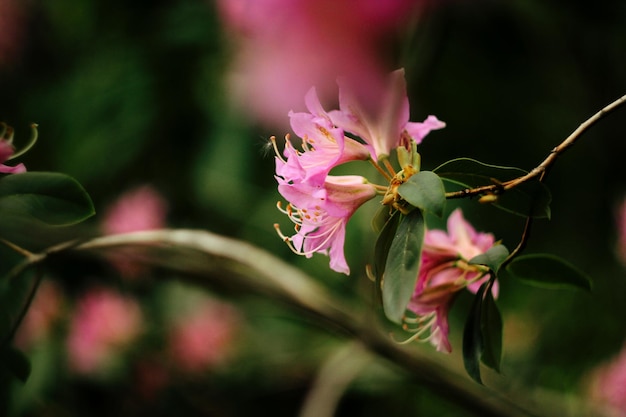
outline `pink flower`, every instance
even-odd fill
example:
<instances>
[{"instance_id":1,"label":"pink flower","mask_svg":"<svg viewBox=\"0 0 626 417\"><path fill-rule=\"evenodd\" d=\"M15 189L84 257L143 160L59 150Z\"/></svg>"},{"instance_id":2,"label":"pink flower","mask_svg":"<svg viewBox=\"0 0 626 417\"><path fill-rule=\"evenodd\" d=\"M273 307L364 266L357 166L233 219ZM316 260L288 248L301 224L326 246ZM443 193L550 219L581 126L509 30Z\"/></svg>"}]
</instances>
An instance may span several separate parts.
<instances>
[{"instance_id":1,"label":"pink flower","mask_svg":"<svg viewBox=\"0 0 626 417\"><path fill-rule=\"evenodd\" d=\"M602 406L606 407L607 415L613 415L617 416L626 414L626 345L619 354L614 359L607 363L596 368L591 375L591 383L589 387L589 394L592 400ZM610 412L615 414L608 414Z\"/></svg>"},{"instance_id":2,"label":"pink flower","mask_svg":"<svg viewBox=\"0 0 626 417\"><path fill-rule=\"evenodd\" d=\"M345 259L344 248L346 225L356 209L369 200L376 196L376 188L362 177L358 176L327 176L322 187L317 187L307 183L291 184L279 177L279 192L290 202L286 209L282 210L292 221L295 225L295 235L288 237L278 231L280 236L287 242L295 253L309 257L318 252L329 256L331 269L341 273L349 274L349 268Z\"/></svg>"},{"instance_id":3,"label":"pink flower","mask_svg":"<svg viewBox=\"0 0 626 417\"><path fill-rule=\"evenodd\" d=\"M158 229L164 227L167 210L167 203L164 199L154 188L149 185L144 185L131 190L121 195L117 201L107 209L102 226L105 234L118 234L136 231Z\"/></svg>"},{"instance_id":4,"label":"pink flower","mask_svg":"<svg viewBox=\"0 0 626 417\"><path fill-rule=\"evenodd\" d=\"M344 0L339 2L332 0L219 0L218 5L226 29L240 36L230 78L233 95L260 121L281 126L286 112L299 104L301 98L311 85L317 85L323 99L334 93L334 81L338 75L344 75L358 82L360 90L375 91L382 89L391 61L386 59L392 38L420 12L426 2L422 0L401 0L389 1L367 0Z\"/></svg>"},{"instance_id":5,"label":"pink flower","mask_svg":"<svg viewBox=\"0 0 626 417\"><path fill-rule=\"evenodd\" d=\"M466 263L472 258L487 251L494 243L494 235L483 233L478 233L463 217L461 210L457 208L448 219L448 232L437 230L428 230L426 234L423 248L421 265L415 292L407 308L417 315L418 332L419 336L429 330L428 340L440 351L450 352L451 348L448 338L448 324L447 317L449 308L456 293L466 287L474 294L488 278L483 267ZM497 296L497 282L493 290Z\"/></svg>"},{"instance_id":6,"label":"pink flower","mask_svg":"<svg viewBox=\"0 0 626 417\"><path fill-rule=\"evenodd\" d=\"M25 166L21 163L17 165L12 167L4 164L5 161L9 160L11 156L15 153L15 149L10 140L0 139L0 173L11 174L22 173L26 171Z\"/></svg>"},{"instance_id":7,"label":"pink flower","mask_svg":"<svg viewBox=\"0 0 626 417\"><path fill-rule=\"evenodd\" d=\"M80 299L71 323L67 344L70 368L79 373L91 374L106 370L107 366L121 354L140 334L142 327L142 316L140 308L135 300L110 290L101 288L91 290Z\"/></svg>"},{"instance_id":8,"label":"pink flower","mask_svg":"<svg viewBox=\"0 0 626 417\"><path fill-rule=\"evenodd\" d=\"M102 228L105 234L119 234L145 230L162 229L166 224L166 218L168 206L164 198L150 185L143 185L126 192L119 197L105 212ZM110 253L109 258L113 266L125 277L135 279L147 270L145 265L136 260L139 249L131 248L126 250Z\"/></svg>"},{"instance_id":9,"label":"pink flower","mask_svg":"<svg viewBox=\"0 0 626 417\"><path fill-rule=\"evenodd\" d=\"M236 310L231 305L212 300L204 299L187 314L182 315L176 319L169 334L169 351L170 357L176 366L184 372L193 373L201 372L224 362L232 352L233 344L240 317Z\"/></svg>"},{"instance_id":10,"label":"pink flower","mask_svg":"<svg viewBox=\"0 0 626 417\"><path fill-rule=\"evenodd\" d=\"M370 145L372 159L377 160L390 155L391 150L401 145L402 135L409 135L418 145L430 131L445 127L445 123L440 121L434 116L430 116L422 123L415 123L409 122L409 106L403 68L391 73L388 78L386 87L379 96L366 100L358 95L358 91L354 84L348 84L346 80L340 81L339 100L341 110L329 112L330 117L334 124L358 136ZM377 105L365 107L364 103L377 103Z\"/></svg>"},{"instance_id":11,"label":"pink flower","mask_svg":"<svg viewBox=\"0 0 626 417\"><path fill-rule=\"evenodd\" d=\"M276 156L276 174L286 180L293 183L307 182L321 186L324 182L326 177L332 168L343 163L354 160L366 160L369 156L368 149L363 145L355 140L345 137L343 130L332 125L331 121L319 102L315 89L311 89L304 98L310 113L289 113L292 128L297 135L302 138L302 151L296 150L288 139L285 144L284 159L279 155Z\"/></svg>"}]
</instances>

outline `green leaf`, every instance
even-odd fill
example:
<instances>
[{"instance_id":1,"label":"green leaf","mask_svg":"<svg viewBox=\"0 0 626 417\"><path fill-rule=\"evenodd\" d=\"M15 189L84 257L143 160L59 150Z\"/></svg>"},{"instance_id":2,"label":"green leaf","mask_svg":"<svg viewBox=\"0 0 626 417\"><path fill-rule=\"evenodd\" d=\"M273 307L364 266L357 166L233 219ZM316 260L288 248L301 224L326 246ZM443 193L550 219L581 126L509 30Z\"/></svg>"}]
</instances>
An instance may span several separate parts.
<instances>
[{"instance_id":1,"label":"green leaf","mask_svg":"<svg viewBox=\"0 0 626 417\"><path fill-rule=\"evenodd\" d=\"M445 190L442 180L437 174L429 171L421 171L411 176L405 183L398 186L398 192L402 198L413 206L436 215L442 217L446 201Z\"/></svg>"},{"instance_id":2,"label":"green leaf","mask_svg":"<svg viewBox=\"0 0 626 417\"><path fill-rule=\"evenodd\" d=\"M501 183L527 174L527 171L518 168L499 166L487 164L468 158L459 158L447 162L441 165L434 170L443 180L451 192L462 189ZM525 217L544 218L550 218L550 210L551 194L548 188L541 182L535 179L528 181L497 195L497 200L492 204L498 208L513 214Z\"/></svg>"},{"instance_id":3,"label":"green leaf","mask_svg":"<svg viewBox=\"0 0 626 417\"><path fill-rule=\"evenodd\" d=\"M378 280L382 280L382 279L390 248L396 233L396 231L400 222L401 216L400 212L395 210L383 226L376 241L375 247L374 264L374 272Z\"/></svg>"},{"instance_id":4,"label":"green leaf","mask_svg":"<svg viewBox=\"0 0 626 417\"><path fill-rule=\"evenodd\" d=\"M75 224L93 215L95 211L90 197L79 183L74 179L64 174L44 172L27 172L20 174L11 175L0 179L0 212L16 214L26 217L30 217L48 225L59 226Z\"/></svg>"},{"instance_id":5,"label":"green leaf","mask_svg":"<svg viewBox=\"0 0 626 417\"><path fill-rule=\"evenodd\" d=\"M514 277L532 285L550 289L571 288L583 289L589 291L592 287L590 277L580 270L566 261L556 256L547 254L532 254L520 256L515 258L506 266L505 270Z\"/></svg>"},{"instance_id":6,"label":"green leaf","mask_svg":"<svg viewBox=\"0 0 626 417\"><path fill-rule=\"evenodd\" d=\"M392 213L389 206L382 205L377 211L374 216L372 220L372 227L376 233L380 233L383 229L385 225L394 213Z\"/></svg>"},{"instance_id":7,"label":"green leaf","mask_svg":"<svg viewBox=\"0 0 626 417\"><path fill-rule=\"evenodd\" d=\"M496 244L484 253L476 256L469 260L468 264L472 264L483 265L488 266L492 271L497 272L500 266L509 255L509 251L505 246L500 244Z\"/></svg>"},{"instance_id":8,"label":"green leaf","mask_svg":"<svg viewBox=\"0 0 626 417\"><path fill-rule=\"evenodd\" d=\"M391 243L385 265L382 287L383 308L387 318L396 323L401 323L408 303L415 290L421 259L421 251L423 243L425 230L425 224L422 212L418 209L415 209L402 218Z\"/></svg>"},{"instance_id":9,"label":"green leaf","mask_svg":"<svg viewBox=\"0 0 626 417\"><path fill-rule=\"evenodd\" d=\"M487 366L499 372L502 352L502 320L501 316L491 292L493 281L488 281L482 284L475 297L465 325L463 337L463 356L464 366L469 376L477 382L482 384L480 365L481 360Z\"/></svg>"},{"instance_id":10,"label":"green leaf","mask_svg":"<svg viewBox=\"0 0 626 417\"><path fill-rule=\"evenodd\" d=\"M500 368L502 353L503 322L502 318L491 291L487 291L484 297L483 302L481 318L481 330L483 342L483 350L481 357L484 364L500 373Z\"/></svg>"},{"instance_id":11,"label":"green leaf","mask_svg":"<svg viewBox=\"0 0 626 417\"><path fill-rule=\"evenodd\" d=\"M31 373L31 365L29 359L24 354L24 353L12 347L6 346L0 355L0 361L2 361L2 366L10 372L14 376L23 383L26 383Z\"/></svg>"},{"instance_id":12,"label":"green leaf","mask_svg":"<svg viewBox=\"0 0 626 417\"><path fill-rule=\"evenodd\" d=\"M482 384L480 369L480 360L483 349L483 343L481 323L482 313L481 314L483 296L488 283L482 284L474 299L464 327L462 347L463 345L463 360L465 369L469 376L478 383Z\"/></svg>"}]
</instances>

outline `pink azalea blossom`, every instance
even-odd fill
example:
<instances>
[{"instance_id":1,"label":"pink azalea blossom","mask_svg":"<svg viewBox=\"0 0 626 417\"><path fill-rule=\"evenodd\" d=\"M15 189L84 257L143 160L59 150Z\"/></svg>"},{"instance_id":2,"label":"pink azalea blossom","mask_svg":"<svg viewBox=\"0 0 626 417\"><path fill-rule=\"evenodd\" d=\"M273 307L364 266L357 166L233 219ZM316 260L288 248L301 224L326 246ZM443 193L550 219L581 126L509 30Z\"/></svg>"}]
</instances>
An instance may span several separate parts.
<instances>
[{"instance_id":1,"label":"pink azalea blossom","mask_svg":"<svg viewBox=\"0 0 626 417\"><path fill-rule=\"evenodd\" d=\"M436 117L431 115L422 123L409 122L409 103L406 90L406 84L403 68L391 73L387 81L387 85L380 96L368 101L378 105L366 107L363 103L369 102L358 96L358 91L353 84L348 84L346 80L340 81L339 99L340 109L329 113L332 122L337 126L362 138L370 147L372 159L376 161L390 155L391 151L402 144L403 135L409 135L418 145L430 131L445 128L445 123L440 121Z\"/></svg>"},{"instance_id":2,"label":"pink azalea blossom","mask_svg":"<svg viewBox=\"0 0 626 417\"><path fill-rule=\"evenodd\" d=\"M71 369L78 373L91 374L106 370L107 365L118 356L138 337L142 330L143 319L139 305L134 299L127 297L108 289L97 288L91 290L80 299L73 317L70 327L67 343L69 365Z\"/></svg>"},{"instance_id":3,"label":"pink azalea blossom","mask_svg":"<svg viewBox=\"0 0 626 417\"><path fill-rule=\"evenodd\" d=\"M354 160L366 160L369 156L368 150L363 144L345 136L343 130L334 126L319 102L315 89L311 89L305 98L306 103L310 113L289 113L292 128L297 135L302 138L302 151L296 150L288 139L285 144L284 157L277 155L276 160L276 171L277 175L288 181L295 183L306 182L320 186L324 183L326 177L332 168L340 164Z\"/></svg>"},{"instance_id":4,"label":"pink azalea blossom","mask_svg":"<svg viewBox=\"0 0 626 417\"><path fill-rule=\"evenodd\" d=\"M437 230L428 230L426 234L423 248L421 265L416 289L407 308L417 315L418 333L431 332L428 338L438 351L451 352L451 346L448 340L449 329L447 315L452 301L457 292L465 288L475 293L483 282L488 279L481 268L475 265L470 265L466 262L475 256L485 252L494 245L494 238L492 234L482 233L477 232L463 217L461 210L457 208L448 219L448 232ZM497 282L493 290L497 296Z\"/></svg>"},{"instance_id":5,"label":"pink azalea blossom","mask_svg":"<svg viewBox=\"0 0 626 417\"><path fill-rule=\"evenodd\" d=\"M10 166L3 164L15 153L15 149L10 141L4 139L0 139L0 173L11 174L22 173L26 171L25 166L21 163L15 166Z\"/></svg>"},{"instance_id":6,"label":"pink azalea blossom","mask_svg":"<svg viewBox=\"0 0 626 417\"><path fill-rule=\"evenodd\" d=\"M329 255L331 269L341 273L349 274L349 268L345 259L344 248L346 225L349 220L358 207L376 196L376 188L360 176L327 176L323 186L317 187L307 183L291 184L281 178L277 178L279 183L278 191L291 203L283 210L295 224L295 235L288 237L279 232L280 236L291 245L294 252L310 257L317 252Z\"/></svg>"},{"instance_id":7,"label":"pink azalea blossom","mask_svg":"<svg viewBox=\"0 0 626 417\"><path fill-rule=\"evenodd\" d=\"M419 15L426 1L422 0L398 0L390 1L366 0L219 0L218 8L226 29L232 34L238 35L234 60L229 77L232 95L259 121L279 126L283 126L283 114L299 104L301 98L311 85L317 85L322 98L327 98L334 94L334 81L339 74L357 81L361 91L378 91L383 88L386 75L392 67L388 52L390 43L396 35Z\"/></svg>"}]
</instances>

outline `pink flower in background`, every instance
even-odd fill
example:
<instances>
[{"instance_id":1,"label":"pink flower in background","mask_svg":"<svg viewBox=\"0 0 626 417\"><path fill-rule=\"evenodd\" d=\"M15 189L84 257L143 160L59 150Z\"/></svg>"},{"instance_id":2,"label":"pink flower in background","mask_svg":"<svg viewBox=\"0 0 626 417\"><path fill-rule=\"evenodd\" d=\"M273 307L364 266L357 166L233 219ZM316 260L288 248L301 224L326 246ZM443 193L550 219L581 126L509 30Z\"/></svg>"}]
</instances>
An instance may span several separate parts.
<instances>
[{"instance_id":1,"label":"pink flower in background","mask_svg":"<svg viewBox=\"0 0 626 417\"><path fill-rule=\"evenodd\" d=\"M278 231L279 235L287 242L295 253L309 257L316 253L322 253L329 256L331 269L341 273L349 274L349 268L345 259L344 250L344 245L347 223L356 210L363 204L377 195L376 188L361 176L327 176L322 188L316 187L306 183L290 184L278 177L279 184L278 189L282 196L288 200L290 204L283 210L295 225L295 235L288 237Z\"/></svg>"},{"instance_id":2,"label":"pink flower in background","mask_svg":"<svg viewBox=\"0 0 626 417\"><path fill-rule=\"evenodd\" d=\"M49 280L43 280L40 284L34 299L15 336L14 342L17 347L24 349L28 349L33 347L39 342L45 339L49 336L55 322L60 318L61 314L63 300L63 296L62 292L54 282Z\"/></svg>"},{"instance_id":3,"label":"pink flower in background","mask_svg":"<svg viewBox=\"0 0 626 417\"><path fill-rule=\"evenodd\" d=\"M596 368L591 375L589 389L589 395L592 400L598 404L607 408L607 415L623 416L626 412L626 345L619 354L614 359L607 363Z\"/></svg>"},{"instance_id":4,"label":"pink flower in background","mask_svg":"<svg viewBox=\"0 0 626 417\"><path fill-rule=\"evenodd\" d=\"M150 185L142 185L123 194L107 209L102 226L104 233L109 234L118 234L144 230L160 229L164 227L168 206L164 198Z\"/></svg>"},{"instance_id":5,"label":"pink flower in background","mask_svg":"<svg viewBox=\"0 0 626 417\"><path fill-rule=\"evenodd\" d=\"M169 333L168 351L171 359L177 368L183 372L192 373L202 372L224 362L232 352L234 340L240 319L238 312L231 306L226 303L205 299L189 312L178 317Z\"/></svg>"},{"instance_id":6,"label":"pink flower in background","mask_svg":"<svg viewBox=\"0 0 626 417\"><path fill-rule=\"evenodd\" d=\"M416 290L407 308L415 313L419 318L422 330L429 330L430 334L428 338L438 351L450 352L451 348L448 338L448 324L447 315L452 301L456 293L466 287L471 291L475 293L483 282L488 279L480 267L466 263L475 256L485 252L494 245L495 240L492 234L478 233L464 218L460 209L456 209L448 218L448 232L437 230L428 230L426 234L423 248L421 265ZM497 282L492 289L497 296Z\"/></svg>"},{"instance_id":7,"label":"pink flower in background","mask_svg":"<svg viewBox=\"0 0 626 417\"><path fill-rule=\"evenodd\" d=\"M111 290L100 288L95 288L86 293L79 301L71 321L67 343L69 367L77 373L91 374L106 370L107 366L124 352L141 333L143 324L142 314L139 306L135 299L120 294Z\"/></svg>"},{"instance_id":8,"label":"pink flower in background","mask_svg":"<svg viewBox=\"0 0 626 417\"><path fill-rule=\"evenodd\" d=\"M145 230L159 229L165 227L168 205L165 199L151 185L144 185L128 191L120 196L105 212L102 228L105 234L119 234ZM146 271L146 266L136 260L139 251L135 249L127 249L129 250L110 253L109 258L113 266L124 276L134 280Z\"/></svg>"},{"instance_id":9,"label":"pink flower in background","mask_svg":"<svg viewBox=\"0 0 626 417\"><path fill-rule=\"evenodd\" d=\"M230 75L230 83L234 97L259 121L280 126L284 125L283 116L289 109L295 108L311 85L317 85L323 99L334 93L334 81L338 75L344 75L360 86L366 101L383 90L387 73L393 67L388 60L389 44L397 34L419 15L427 1L421 0L397 0L393 1L363 0L220 0L218 6L226 29L240 36L237 52Z\"/></svg>"},{"instance_id":10,"label":"pink flower in background","mask_svg":"<svg viewBox=\"0 0 626 417\"><path fill-rule=\"evenodd\" d=\"M385 88L380 96L371 101L374 105L365 106L366 100L359 96L359 89L353 84L348 84L347 80L340 81L339 98L340 110L332 111L328 114L335 125L360 137L369 145L372 158L376 161L383 157L390 155L392 150L400 146L403 134L409 135L418 145L431 130L444 128L445 124L434 116L430 116L422 123L409 122L409 103L406 90L405 72L402 68L391 73L388 77Z\"/></svg>"}]
</instances>

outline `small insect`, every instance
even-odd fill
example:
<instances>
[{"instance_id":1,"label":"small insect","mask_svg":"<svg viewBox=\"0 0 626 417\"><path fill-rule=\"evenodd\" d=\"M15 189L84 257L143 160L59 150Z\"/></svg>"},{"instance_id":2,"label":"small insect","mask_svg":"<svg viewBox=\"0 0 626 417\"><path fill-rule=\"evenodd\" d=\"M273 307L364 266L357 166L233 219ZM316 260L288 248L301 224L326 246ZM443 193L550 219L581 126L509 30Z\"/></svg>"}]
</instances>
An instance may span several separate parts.
<instances>
[{"instance_id":1,"label":"small insect","mask_svg":"<svg viewBox=\"0 0 626 417\"><path fill-rule=\"evenodd\" d=\"M275 153L275 136L268 137L270 138L261 137L260 152L263 158L266 158L271 155Z\"/></svg>"}]
</instances>

